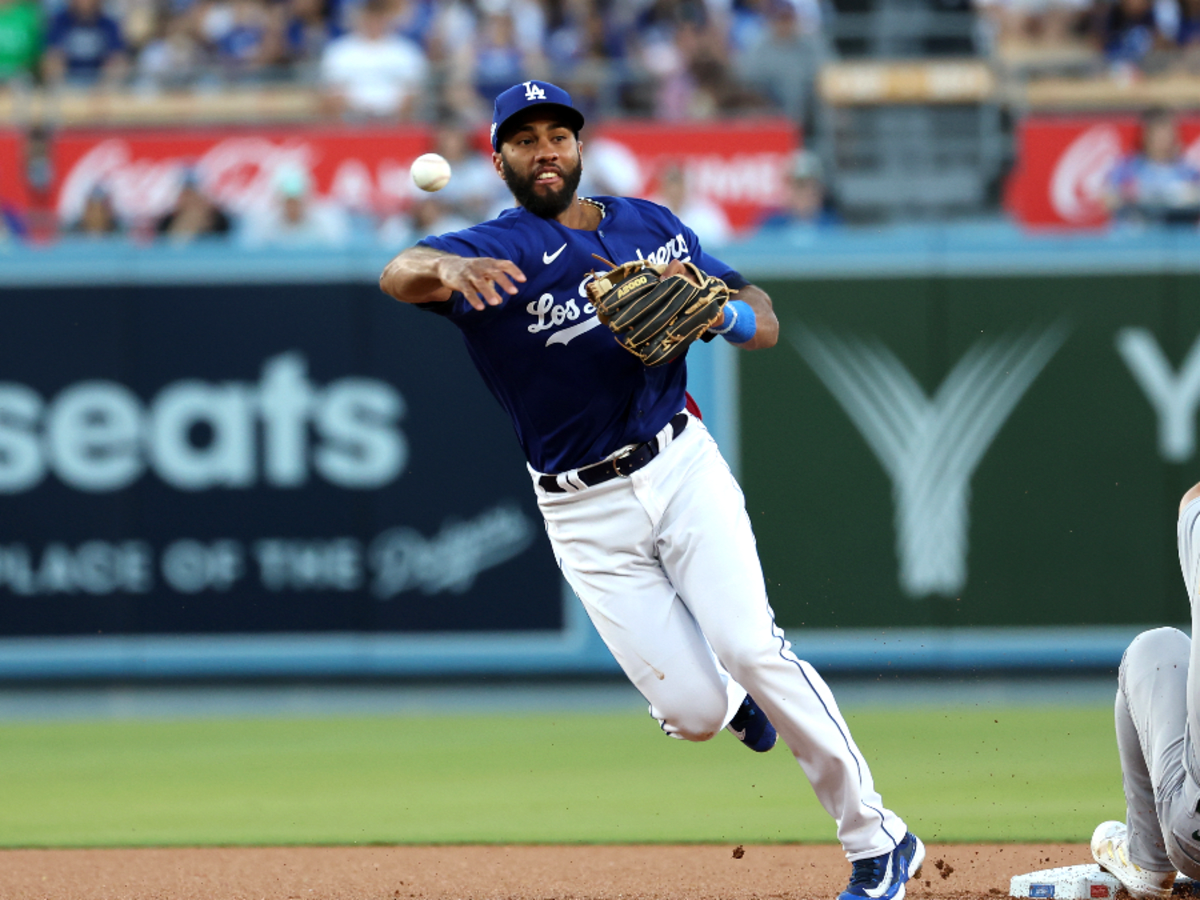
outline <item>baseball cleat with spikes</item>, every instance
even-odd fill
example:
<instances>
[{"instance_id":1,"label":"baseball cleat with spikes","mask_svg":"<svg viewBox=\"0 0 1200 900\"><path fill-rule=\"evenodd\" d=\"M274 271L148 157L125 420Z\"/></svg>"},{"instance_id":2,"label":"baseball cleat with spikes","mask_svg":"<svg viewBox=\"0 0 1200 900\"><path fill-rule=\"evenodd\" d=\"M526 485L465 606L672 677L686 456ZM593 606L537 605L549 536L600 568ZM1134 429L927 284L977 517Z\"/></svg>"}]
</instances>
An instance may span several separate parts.
<instances>
[{"instance_id":1,"label":"baseball cleat with spikes","mask_svg":"<svg viewBox=\"0 0 1200 900\"><path fill-rule=\"evenodd\" d=\"M1172 896L1172 889L1176 875L1176 871L1160 872L1143 869L1129 859L1127 828L1125 824L1117 821L1107 821L1097 826L1091 840L1092 855L1100 867L1116 877L1135 900L1166 900Z\"/></svg>"},{"instance_id":2,"label":"baseball cleat with spikes","mask_svg":"<svg viewBox=\"0 0 1200 900\"><path fill-rule=\"evenodd\" d=\"M919 875L925 858L925 847L918 837L909 832L894 850L879 856L854 861L851 878L848 887L839 895L838 900L903 900L906 892L906 881Z\"/></svg>"}]
</instances>

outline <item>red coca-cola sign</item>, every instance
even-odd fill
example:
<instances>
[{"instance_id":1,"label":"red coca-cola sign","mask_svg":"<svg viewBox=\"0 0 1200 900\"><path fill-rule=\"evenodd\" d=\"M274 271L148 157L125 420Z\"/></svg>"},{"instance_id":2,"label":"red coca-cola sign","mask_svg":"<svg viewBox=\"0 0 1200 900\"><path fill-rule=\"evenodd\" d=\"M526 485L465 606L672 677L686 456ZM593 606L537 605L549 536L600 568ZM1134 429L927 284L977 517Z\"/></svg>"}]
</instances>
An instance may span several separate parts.
<instances>
[{"instance_id":1,"label":"red coca-cola sign","mask_svg":"<svg viewBox=\"0 0 1200 900\"><path fill-rule=\"evenodd\" d=\"M65 132L56 137L54 151L57 174L55 205L60 221L69 222L77 218L89 193L99 186L110 193L118 216L129 221L153 218L168 212L186 174L194 171L207 192L234 214L244 214L269 202L279 172L294 168L309 174L315 195L337 199L348 208L366 211L386 209L410 193L409 168L413 159L430 148L431 136L425 129L346 129L302 131L292 130L235 131Z\"/></svg>"},{"instance_id":2,"label":"red coca-cola sign","mask_svg":"<svg viewBox=\"0 0 1200 900\"><path fill-rule=\"evenodd\" d=\"M1114 168L1124 156L1136 152L1141 138L1141 123L1133 115L1083 118L1031 117L1020 123L1017 136L1017 165L1007 186L1006 207L1021 224L1036 227L1094 228L1107 224L1111 216L1103 201L1106 184ZM1200 167L1200 117L1180 118L1179 133L1188 159Z\"/></svg>"},{"instance_id":3,"label":"red coca-cola sign","mask_svg":"<svg viewBox=\"0 0 1200 900\"><path fill-rule=\"evenodd\" d=\"M413 193L408 171L413 158L432 149L433 133L424 127L336 129L180 129L145 131L62 131L55 137L53 149L56 177L52 200L60 222L77 220L88 194L99 187L111 194L118 216L128 222L152 219L168 212L187 172L195 172L206 191L231 212L241 215L267 202L281 168L307 171L316 195L334 200L353 210L382 215L411 204ZM588 174L606 173L605 187L625 196L652 196L657 189L660 175L669 164L682 168L690 190L721 205L735 230L750 225L779 197L791 155L800 142L795 127L783 119L739 123L671 125L609 121L584 134ZM21 168L7 163L6 151L20 160L20 141L16 138L0 143L0 195L21 209L27 205Z\"/></svg>"},{"instance_id":4,"label":"red coca-cola sign","mask_svg":"<svg viewBox=\"0 0 1200 900\"><path fill-rule=\"evenodd\" d=\"M7 208L21 212L27 208L29 201L24 169L23 137L15 132L0 131L0 208Z\"/></svg>"},{"instance_id":5,"label":"red coca-cola sign","mask_svg":"<svg viewBox=\"0 0 1200 900\"><path fill-rule=\"evenodd\" d=\"M779 203L792 154L800 147L799 135L795 125L785 120L768 119L741 122L660 124L615 121L603 124L592 136L585 135L585 158L591 167L598 152L624 152L636 177L622 193L637 196L653 196L658 189L660 175L673 164L682 168L690 192L719 204L735 230L744 229L755 222L767 208Z\"/></svg>"}]
</instances>

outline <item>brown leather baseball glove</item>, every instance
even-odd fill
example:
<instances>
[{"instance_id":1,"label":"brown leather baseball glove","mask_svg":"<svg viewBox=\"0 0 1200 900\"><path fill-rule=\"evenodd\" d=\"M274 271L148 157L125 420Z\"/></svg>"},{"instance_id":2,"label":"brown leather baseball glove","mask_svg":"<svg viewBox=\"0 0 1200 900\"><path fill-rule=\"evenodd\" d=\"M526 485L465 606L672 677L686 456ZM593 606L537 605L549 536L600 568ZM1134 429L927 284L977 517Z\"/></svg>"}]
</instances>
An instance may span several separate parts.
<instances>
[{"instance_id":1,"label":"brown leather baseball glove","mask_svg":"<svg viewBox=\"0 0 1200 900\"><path fill-rule=\"evenodd\" d=\"M614 266L609 272L596 275L585 287L600 319L613 333L619 343L649 366L664 364L685 354L690 344L703 334L709 326L720 320L723 307L731 293L723 280L705 274L690 262L682 263L687 273L664 277L665 267L639 260Z\"/></svg>"}]
</instances>

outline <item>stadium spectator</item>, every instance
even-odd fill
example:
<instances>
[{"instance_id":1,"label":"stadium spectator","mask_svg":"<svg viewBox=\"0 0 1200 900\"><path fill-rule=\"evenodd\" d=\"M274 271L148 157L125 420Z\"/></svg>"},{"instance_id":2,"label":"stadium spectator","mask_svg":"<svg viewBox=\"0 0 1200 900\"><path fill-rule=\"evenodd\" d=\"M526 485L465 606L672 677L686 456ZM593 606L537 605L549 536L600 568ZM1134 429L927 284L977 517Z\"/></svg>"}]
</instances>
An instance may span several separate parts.
<instances>
[{"instance_id":1,"label":"stadium spectator","mask_svg":"<svg viewBox=\"0 0 1200 900\"><path fill-rule=\"evenodd\" d=\"M577 18L562 23L548 38L548 47L554 71L561 73L562 82L568 89L577 108L587 116L620 106L621 85L628 81L627 40L618 23L596 3L579 2Z\"/></svg>"},{"instance_id":2,"label":"stadium spectator","mask_svg":"<svg viewBox=\"0 0 1200 900\"><path fill-rule=\"evenodd\" d=\"M823 179L823 167L820 159L812 150L802 150L795 154L785 178L783 198L780 204L764 213L759 222L760 231L820 228L838 224L841 220L829 203Z\"/></svg>"},{"instance_id":3,"label":"stadium spectator","mask_svg":"<svg viewBox=\"0 0 1200 900\"><path fill-rule=\"evenodd\" d=\"M28 228L24 218L16 208L8 203L0 202L0 246L24 240L28 234Z\"/></svg>"},{"instance_id":4,"label":"stadium spectator","mask_svg":"<svg viewBox=\"0 0 1200 900\"><path fill-rule=\"evenodd\" d=\"M25 216L29 237L36 242L49 242L59 233L59 223L52 192L55 179L55 171L51 155L51 133L44 125L35 125L27 131L25 147L24 172L29 201Z\"/></svg>"},{"instance_id":5,"label":"stadium spectator","mask_svg":"<svg viewBox=\"0 0 1200 900\"><path fill-rule=\"evenodd\" d=\"M724 114L743 113L761 105L759 98L743 88L734 78L726 33L721 20L709 13L704 5L690 0L659 0L638 19L635 32L636 63L653 81L652 111L657 118L670 120L711 118Z\"/></svg>"},{"instance_id":6,"label":"stadium spectator","mask_svg":"<svg viewBox=\"0 0 1200 900\"><path fill-rule=\"evenodd\" d=\"M231 230L231 220L227 213L211 200L202 189L199 173L189 169L182 178L180 190L172 209L155 223L155 234L174 243L187 243L202 237L228 235Z\"/></svg>"},{"instance_id":7,"label":"stadium spectator","mask_svg":"<svg viewBox=\"0 0 1200 900\"><path fill-rule=\"evenodd\" d=\"M36 72L42 45L42 28L40 7L35 0L0 0L0 84L19 79L29 80Z\"/></svg>"},{"instance_id":8,"label":"stadium spectator","mask_svg":"<svg viewBox=\"0 0 1200 900\"><path fill-rule=\"evenodd\" d=\"M617 61L625 56L625 37L613 18L601 4L584 0L549 0L548 5L548 20L545 44L547 57L555 72L569 77L580 66L594 59Z\"/></svg>"},{"instance_id":9,"label":"stadium spectator","mask_svg":"<svg viewBox=\"0 0 1200 900\"><path fill-rule=\"evenodd\" d=\"M1175 117L1170 112L1155 110L1144 117L1141 148L1138 152L1120 161L1109 177L1106 199L1118 220L1128 222L1195 225L1200 218L1200 170L1183 157Z\"/></svg>"},{"instance_id":10,"label":"stadium spectator","mask_svg":"<svg viewBox=\"0 0 1200 900\"><path fill-rule=\"evenodd\" d=\"M1099 38L1106 60L1116 71L1130 73L1161 68L1170 61L1169 53L1176 47L1175 38L1179 25L1178 8L1175 0L1116 0L1103 9L1100 15Z\"/></svg>"},{"instance_id":11,"label":"stadium spectator","mask_svg":"<svg viewBox=\"0 0 1200 900\"><path fill-rule=\"evenodd\" d=\"M707 249L723 245L733 239L734 232L723 209L713 201L689 189L684 171L679 165L670 164L660 173L658 193L650 198L671 210L694 231L703 246Z\"/></svg>"},{"instance_id":12,"label":"stadium spectator","mask_svg":"<svg viewBox=\"0 0 1200 900\"><path fill-rule=\"evenodd\" d=\"M124 230L115 212L111 195L103 186L97 186L89 193L79 218L69 229L69 234L90 238L102 238L120 235Z\"/></svg>"},{"instance_id":13,"label":"stadium spectator","mask_svg":"<svg viewBox=\"0 0 1200 900\"><path fill-rule=\"evenodd\" d=\"M515 83L532 78L546 77L546 63L543 53L541 36L545 34L544 19L537 4L508 4L506 0L490 0L477 30L473 47L466 48L473 66L473 81L480 96L490 104L498 94Z\"/></svg>"},{"instance_id":14,"label":"stadium spectator","mask_svg":"<svg viewBox=\"0 0 1200 900\"><path fill-rule=\"evenodd\" d=\"M142 49L136 60L136 72L139 83L150 86L177 87L193 83L203 73L205 62L205 48L197 36L193 17L187 13L163 17L159 25L159 34Z\"/></svg>"},{"instance_id":15,"label":"stadium spectator","mask_svg":"<svg viewBox=\"0 0 1200 900\"><path fill-rule=\"evenodd\" d=\"M449 161L453 173L450 181L438 194L438 200L452 212L474 225L495 214L498 206L512 202L503 181L496 174L490 154L473 145L470 131L455 119L446 119L437 128L433 150ZM413 186L414 196L424 200L428 195Z\"/></svg>"},{"instance_id":16,"label":"stadium spectator","mask_svg":"<svg viewBox=\"0 0 1200 900\"><path fill-rule=\"evenodd\" d=\"M474 6L469 0L440 0L435 9L434 19L425 35L423 46L430 64L438 73L441 80L451 84L470 85L471 60L468 53L474 42L477 24ZM490 106L487 110L487 116L490 121L491 111Z\"/></svg>"},{"instance_id":17,"label":"stadium spectator","mask_svg":"<svg viewBox=\"0 0 1200 900\"><path fill-rule=\"evenodd\" d=\"M794 0L767 0L765 20L767 26L758 39L749 45L737 58L737 71L746 84L765 95L790 119L801 124L810 124L813 92L820 67L832 57L832 51L827 41L817 28L817 23L804 20Z\"/></svg>"},{"instance_id":18,"label":"stadium spectator","mask_svg":"<svg viewBox=\"0 0 1200 900\"><path fill-rule=\"evenodd\" d=\"M506 10L486 15L482 19L475 44L470 54L474 61L474 83L477 91L487 102L492 102L498 94L512 85L532 76L523 49L516 39L515 26L511 15Z\"/></svg>"},{"instance_id":19,"label":"stadium spectator","mask_svg":"<svg viewBox=\"0 0 1200 900\"><path fill-rule=\"evenodd\" d=\"M287 56L294 70L303 76L310 69L315 68L330 41L342 32L330 19L330 0L285 0L284 36Z\"/></svg>"},{"instance_id":20,"label":"stadium spectator","mask_svg":"<svg viewBox=\"0 0 1200 900\"><path fill-rule=\"evenodd\" d=\"M407 214L396 214L385 219L378 230L378 239L382 245L390 247L404 247L426 237L465 229L479 222L459 215L449 204L443 202L440 195L426 194L415 202Z\"/></svg>"},{"instance_id":21,"label":"stadium spectator","mask_svg":"<svg viewBox=\"0 0 1200 900\"><path fill-rule=\"evenodd\" d=\"M1194 72L1200 68L1200 0L1180 0L1180 19L1178 29L1176 33L1176 42L1182 50L1181 61L1184 67Z\"/></svg>"},{"instance_id":22,"label":"stadium spectator","mask_svg":"<svg viewBox=\"0 0 1200 900\"><path fill-rule=\"evenodd\" d=\"M90 85L103 81L116 82L127 72L126 48L119 23L103 11L100 0L68 0L67 6L51 19L46 39L46 48L42 58L43 77L48 84L68 83Z\"/></svg>"},{"instance_id":23,"label":"stadium spectator","mask_svg":"<svg viewBox=\"0 0 1200 900\"><path fill-rule=\"evenodd\" d=\"M268 7L264 0L232 0L227 26L214 39L216 58L223 76L234 79L265 76L275 66L279 66L285 61L284 8L278 4Z\"/></svg>"},{"instance_id":24,"label":"stadium spectator","mask_svg":"<svg viewBox=\"0 0 1200 900\"><path fill-rule=\"evenodd\" d=\"M310 175L299 168L284 167L275 173L271 202L263 209L247 215L241 233L242 242L249 247L315 248L344 246L350 238L350 223L347 213L334 203L322 201L314 196Z\"/></svg>"},{"instance_id":25,"label":"stadium spectator","mask_svg":"<svg viewBox=\"0 0 1200 900\"><path fill-rule=\"evenodd\" d=\"M321 58L320 76L325 88L329 111L355 116L408 119L417 112L419 96L428 81L428 66L420 48L409 39L391 32L391 6L389 0L366 0L358 12L354 30L329 42Z\"/></svg>"},{"instance_id":26,"label":"stadium spectator","mask_svg":"<svg viewBox=\"0 0 1200 900\"><path fill-rule=\"evenodd\" d=\"M397 0L392 15L392 29L400 35L407 38L424 50L428 42L437 17L437 6L434 0Z\"/></svg>"}]
</instances>

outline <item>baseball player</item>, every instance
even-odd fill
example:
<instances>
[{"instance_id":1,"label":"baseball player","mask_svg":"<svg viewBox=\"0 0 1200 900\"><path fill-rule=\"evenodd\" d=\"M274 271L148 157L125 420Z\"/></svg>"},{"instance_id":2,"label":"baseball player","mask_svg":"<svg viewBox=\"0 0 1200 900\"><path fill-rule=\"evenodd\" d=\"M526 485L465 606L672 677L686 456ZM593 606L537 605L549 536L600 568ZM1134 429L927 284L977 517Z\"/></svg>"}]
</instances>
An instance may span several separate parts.
<instances>
[{"instance_id":1,"label":"baseball player","mask_svg":"<svg viewBox=\"0 0 1200 900\"><path fill-rule=\"evenodd\" d=\"M1158 628L1138 635L1124 653L1119 670L1115 710L1116 734L1127 808L1127 823L1103 822L1095 829L1091 842L1092 855L1100 866L1115 875L1134 898L1170 898L1177 871L1195 880L1200 876L1200 750L1194 743L1200 730L1200 644L1174 628ZM1179 558L1191 605L1193 636L1200 625L1200 483L1183 495L1177 527Z\"/></svg>"},{"instance_id":2,"label":"baseball player","mask_svg":"<svg viewBox=\"0 0 1200 900\"><path fill-rule=\"evenodd\" d=\"M926 848L885 805L829 689L811 665L797 658L774 620L741 491L687 395L685 357L652 366L626 351L598 318L587 289L601 257L615 262L644 259L677 274L690 262L734 291L709 329L744 349L768 348L777 341L778 324L768 295L702 249L693 232L664 207L638 199L578 196L584 119L564 90L546 82L528 81L497 96L492 126L493 162L518 204L480 226L424 240L389 262L379 279L383 292L446 318L459 327L478 372L512 419L558 564L607 645L666 733L683 740L706 741L727 726L753 750L770 750L778 730L831 816L853 872L842 898L903 898L906 881L920 870Z\"/></svg>"}]
</instances>

